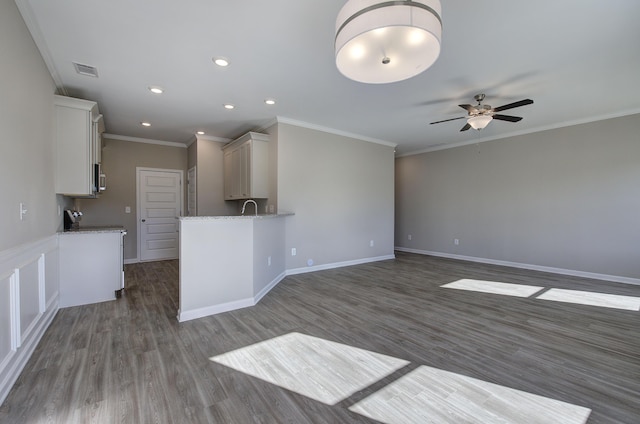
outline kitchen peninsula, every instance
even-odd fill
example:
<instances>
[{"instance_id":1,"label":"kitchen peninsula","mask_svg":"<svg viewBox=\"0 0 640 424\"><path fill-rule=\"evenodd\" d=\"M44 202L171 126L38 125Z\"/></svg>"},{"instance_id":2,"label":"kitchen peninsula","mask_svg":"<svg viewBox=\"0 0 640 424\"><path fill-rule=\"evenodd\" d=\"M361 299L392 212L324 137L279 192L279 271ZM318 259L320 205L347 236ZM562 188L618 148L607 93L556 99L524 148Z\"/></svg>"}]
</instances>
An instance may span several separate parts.
<instances>
[{"instance_id":1,"label":"kitchen peninsula","mask_svg":"<svg viewBox=\"0 0 640 424\"><path fill-rule=\"evenodd\" d=\"M294 213L282 213L272 215L210 216L180 217L180 284L178 321L185 321L254 305L285 277L285 225L286 217Z\"/></svg>"}]
</instances>

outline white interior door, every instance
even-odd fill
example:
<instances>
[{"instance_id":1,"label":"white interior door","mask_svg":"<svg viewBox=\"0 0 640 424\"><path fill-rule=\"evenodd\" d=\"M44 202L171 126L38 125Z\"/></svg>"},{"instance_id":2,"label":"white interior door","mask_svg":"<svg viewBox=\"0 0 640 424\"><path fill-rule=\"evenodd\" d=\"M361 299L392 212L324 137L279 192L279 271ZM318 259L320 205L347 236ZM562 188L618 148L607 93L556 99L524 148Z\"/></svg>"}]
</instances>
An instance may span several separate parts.
<instances>
[{"instance_id":1,"label":"white interior door","mask_svg":"<svg viewBox=\"0 0 640 424\"><path fill-rule=\"evenodd\" d=\"M182 171L176 170L167 170L145 169L138 168L138 219L139 261L147 261L173 259L178 258L179 253L178 222L176 218L181 215L182 205Z\"/></svg>"},{"instance_id":2,"label":"white interior door","mask_svg":"<svg viewBox=\"0 0 640 424\"><path fill-rule=\"evenodd\" d=\"M197 180L196 165L188 170L187 175L187 216L197 216Z\"/></svg>"}]
</instances>

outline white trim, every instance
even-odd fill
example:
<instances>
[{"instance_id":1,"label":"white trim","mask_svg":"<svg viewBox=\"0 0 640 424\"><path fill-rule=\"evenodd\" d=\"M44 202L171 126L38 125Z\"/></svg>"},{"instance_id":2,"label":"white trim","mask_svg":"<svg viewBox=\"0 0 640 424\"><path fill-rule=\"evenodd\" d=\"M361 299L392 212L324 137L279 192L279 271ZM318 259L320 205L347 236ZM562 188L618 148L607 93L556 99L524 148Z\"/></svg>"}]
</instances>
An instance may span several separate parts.
<instances>
[{"instance_id":1,"label":"white trim","mask_svg":"<svg viewBox=\"0 0 640 424\"><path fill-rule=\"evenodd\" d=\"M35 251L37 256L38 255L52 251L57 249L58 243L57 234L46 237L45 238L13 247L7 250L0 251L0 276L4 276L12 274L14 272L14 268L18 268L33 261Z\"/></svg>"},{"instance_id":2,"label":"white trim","mask_svg":"<svg viewBox=\"0 0 640 424\"><path fill-rule=\"evenodd\" d=\"M10 292L10 297L9 301L10 305L9 311L11 320L10 324L11 350L17 351L21 344L20 318L19 277L20 270L17 267L9 279Z\"/></svg>"},{"instance_id":3,"label":"white trim","mask_svg":"<svg viewBox=\"0 0 640 424\"><path fill-rule=\"evenodd\" d=\"M365 258L354 260L339 262L325 264L308 267L297 268L286 270L286 276L300 274L318 271L338 268L380 261L387 260L395 259L395 255L393 254L389 255L382 256Z\"/></svg>"},{"instance_id":4,"label":"white trim","mask_svg":"<svg viewBox=\"0 0 640 424\"><path fill-rule=\"evenodd\" d=\"M18 293L16 295L17 302L15 316L19 323L18 343L17 347L21 346L23 341L30 339L35 328L40 325L41 319L44 311L42 309L44 305L43 299L45 290L44 287L45 283L43 277L41 280L41 273L44 278L44 270L40 271L40 266L41 259L44 255L42 254L27 263L20 266L23 268L35 264L38 271L37 280L36 282L38 287L38 313L28 325L27 327L23 329L23 324L20 320L20 316L21 312L20 307L20 288L22 287L23 283L20 278L20 269L16 269L15 273L16 277Z\"/></svg>"},{"instance_id":5,"label":"white trim","mask_svg":"<svg viewBox=\"0 0 640 424\"><path fill-rule=\"evenodd\" d=\"M232 139L214 136L208 135L200 135L196 134L195 137L198 140L213 141L221 143L227 143L231 141L232 141Z\"/></svg>"},{"instance_id":6,"label":"white trim","mask_svg":"<svg viewBox=\"0 0 640 424\"><path fill-rule=\"evenodd\" d=\"M51 55L48 45L44 36L43 36L34 13L29 4L29 0L16 0L15 2L35 43L60 94L67 96L68 94L64 86Z\"/></svg>"},{"instance_id":7,"label":"white trim","mask_svg":"<svg viewBox=\"0 0 640 424\"><path fill-rule=\"evenodd\" d=\"M108 139L126 141L133 142L150 144L166 146L171 147L183 148L187 149L188 145L184 143L166 141L162 140L158 140L127 136L117 135L115 134L103 133L102 136L103 139Z\"/></svg>"},{"instance_id":8,"label":"white trim","mask_svg":"<svg viewBox=\"0 0 640 424\"><path fill-rule=\"evenodd\" d=\"M562 122L549 125L532 128L524 130L511 132L504 134L476 139L469 140L453 143L442 143L416 151L396 155L397 158L416 155L426 153L458 147L507 138L550 130L600 121L638 114L640 114L640 108L609 114Z\"/></svg>"},{"instance_id":9,"label":"white trim","mask_svg":"<svg viewBox=\"0 0 640 424\"><path fill-rule=\"evenodd\" d=\"M396 148L397 147L397 143L387 141L373 138L362 135L352 133L318 125L302 121L292 119L280 116L275 118L278 123L287 124L310 129L355 139Z\"/></svg>"},{"instance_id":10,"label":"white trim","mask_svg":"<svg viewBox=\"0 0 640 424\"><path fill-rule=\"evenodd\" d=\"M13 364L6 371L6 376L3 381L0 381L0 404L4 401L23 370L45 332L58 311L57 304L46 312L40 315L31 338L25 341L25 344L21 346L19 351L14 352L9 362ZM5 369L1 367L0 372L5 373Z\"/></svg>"},{"instance_id":11,"label":"white trim","mask_svg":"<svg viewBox=\"0 0 640 424\"><path fill-rule=\"evenodd\" d=\"M280 274L265 287L257 294L254 297L254 305L256 304L267 294L280 282L286 277L286 271L285 273L284 271Z\"/></svg>"},{"instance_id":12,"label":"white trim","mask_svg":"<svg viewBox=\"0 0 640 424\"><path fill-rule=\"evenodd\" d=\"M177 318L179 322L183 322L208 316L253 306L255 305L253 298L247 298L239 300L205 307L182 312L179 309Z\"/></svg>"},{"instance_id":13,"label":"white trim","mask_svg":"<svg viewBox=\"0 0 640 424\"><path fill-rule=\"evenodd\" d=\"M46 254L58 250L58 235L54 234L45 238L17 246L0 252L0 274L2 280L9 283L9 321L10 330L9 353L0 362L0 404L4 401L57 312L58 308L58 293L53 293L48 303L45 299L47 270ZM38 304L39 314L28 323L20 323L20 270L27 266L32 266L37 264ZM51 276L54 280L50 284L56 284L58 276ZM55 262L51 265L55 266Z\"/></svg>"},{"instance_id":14,"label":"white trim","mask_svg":"<svg viewBox=\"0 0 640 424\"><path fill-rule=\"evenodd\" d=\"M131 264L138 263L140 262L137 257L136 258L124 259L123 263L126 264Z\"/></svg>"},{"instance_id":15,"label":"white trim","mask_svg":"<svg viewBox=\"0 0 640 424\"><path fill-rule=\"evenodd\" d=\"M187 170L187 175L186 194L187 196L186 211L183 215L193 216L197 215L197 171L197 165L195 165ZM190 194L192 184L194 188L194 192L193 199ZM190 201L193 200L194 206L193 212L190 208ZM193 182L190 177L193 169Z\"/></svg>"},{"instance_id":16,"label":"white trim","mask_svg":"<svg viewBox=\"0 0 640 424\"><path fill-rule=\"evenodd\" d=\"M38 285L39 307L39 316L46 311L46 292L45 269L45 255L43 252L38 259Z\"/></svg>"},{"instance_id":17,"label":"white trim","mask_svg":"<svg viewBox=\"0 0 640 424\"><path fill-rule=\"evenodd\" d=\"M636 285L640 285L640 279L628 277L603 274L551 267L529 264L468 256L415 249L400 247L394 247L397 251L454 259L472 262L482 263L510 267L551 273L606 281Z\"/></svg>"}]
</instances>

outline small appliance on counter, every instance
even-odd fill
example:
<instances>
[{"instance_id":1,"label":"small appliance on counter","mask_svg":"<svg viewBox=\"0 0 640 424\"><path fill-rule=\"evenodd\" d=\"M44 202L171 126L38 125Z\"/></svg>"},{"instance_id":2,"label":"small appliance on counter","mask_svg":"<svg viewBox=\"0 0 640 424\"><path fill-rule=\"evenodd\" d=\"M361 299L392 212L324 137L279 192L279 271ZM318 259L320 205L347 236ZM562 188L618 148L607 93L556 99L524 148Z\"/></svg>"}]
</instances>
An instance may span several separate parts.
<instances>
[{"instance_id":1,"label":"small appliance on counter","mask_svg":"<svg viewBox=\"0 0 640 424\"><path fill-rule=\"evenodd\" d=\"M63 227L65 231L74 230L79 230L79 224L81 220L83 214L79 211L66 209L64 215Z\"/></svg>"}]
</instances>

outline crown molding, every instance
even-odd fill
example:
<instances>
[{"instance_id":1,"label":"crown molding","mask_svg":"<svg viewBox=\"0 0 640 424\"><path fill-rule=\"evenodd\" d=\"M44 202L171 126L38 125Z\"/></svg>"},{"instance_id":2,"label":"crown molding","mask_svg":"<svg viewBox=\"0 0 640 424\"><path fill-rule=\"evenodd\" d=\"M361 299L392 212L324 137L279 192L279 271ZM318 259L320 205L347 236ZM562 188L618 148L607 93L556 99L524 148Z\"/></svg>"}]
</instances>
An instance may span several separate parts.
<instances>
[{"instance_id":1,"label":"crown molding","mask_svg":"<svg viewBox=\"0 0 640 424\"><path fill-rule=\"evenodd\" d=\"M542 126L520 131L516 131L496 136L482 138L453 143L442 143L421 150L404 153L396 156L398 158L443 150L470 145L496 140L514 137L534 133L557 129L572 126L590 123L632 115L640 114L640 109L633 109L625 111L609 114L595 116L577 120L567 121L545 126Z\"/></svg>"},{"instance_id":2,"label":"crown molding","mask_svg":"<svg viewBox=\"0 0 640 424\"><path fill-rule=\"evenodd\" d=\"M324 132L368 142L387 146L395 148L397 143L386 141L344 131L322 126L281 116L276 116L276 122L279 123L287 124L310 129Z\"/></svg>"},{"instance_id":3,"label":"crown molding","mask_svg":"<svg viewBox=\"0 0 640 424\"><path fill-rule=\"evenodd\" d=\"M118 135L114 134L104 133L102 135L103 138L125 141L133 142L150 144L181 148L187 148L188 146L187 144L167 141L142 138Z\"/></svg>"}]
</instances>

